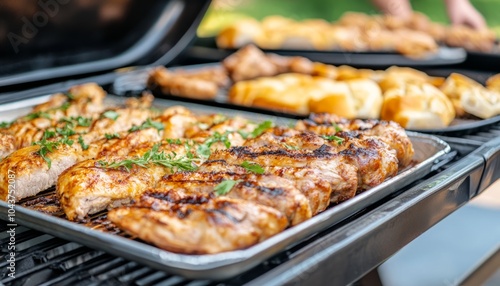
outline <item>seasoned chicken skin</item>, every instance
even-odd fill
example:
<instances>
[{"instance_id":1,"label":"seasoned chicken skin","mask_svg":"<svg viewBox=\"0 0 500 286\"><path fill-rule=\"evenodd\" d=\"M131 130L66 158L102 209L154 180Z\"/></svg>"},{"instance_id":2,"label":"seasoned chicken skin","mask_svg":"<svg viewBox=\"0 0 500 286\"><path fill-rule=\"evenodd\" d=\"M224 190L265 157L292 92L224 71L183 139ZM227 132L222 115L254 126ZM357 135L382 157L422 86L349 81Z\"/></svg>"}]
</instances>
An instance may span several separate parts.
<instances>
[{"instance_id":1,"label":"seasoned chicken skin","mask_svg":"<svg viewBox=\"0 0 500 286\"><path fill-rule=\"evenodd\" d=\"M313 168L274 167L263 167L266 173L267 173L287 179L294 184L294 186L304 194L308 201L313 215L323 211L329 206L332 188L328 178L324 178L322 172ZM217 175L223 176L232 180L241 178L240 176L248 174L248 170L239 165L232 165L222 160L205 161L198 169L198 173L201 172L212 173L214 176ZM176 177L180 174L175 174L170 177Z\"/></svg>"},{"instance_id":2,"label":"seasoned chicken skin","mask_svg":"<svg viewBox=\"0 0 500 286\"><path fill-rule=\"evenodd\" d=\"M48 102L35 106L32 112L26 116L18 118L8 128L0 128L0 141L7 140L2 138L7 137L14 141L14 149L11 144L8 145L0 144L0 159L11 153L17 149L31 145L34 142L41 140L44 132L47 128L54 127L62 127L72 118L80 117L85 119L94 120L104 109L103 100L107 93L95 83L90 83L70 88L67 94L56 94L51 97ZM79 128L79 131L88 131L88 128ZM75 121L73 124L77 125Z\"/></svg>"},{"instance_id":3,"label":"seasoned chicken skin","mask_svg":"<svg viewBox=\"0 0 500 286\"><path fill-rule=\"evenodd\" d=\"M312 216L311 208L307 199L300 191L296 189L293 183L289 180L272 175L263 175L251 174L239 175L219 173L183 172L164 177L157 185L155 191L168 191L173 190L179 193L190 195L191 194L210 193L214 192L214 187L226 179L238 181L225 196L253 202L275 208L286 216L291 225L295 225L306 220Z\"/></svg>"},{"instance_id":4,"label":"seasoned chicken skin","mask_svg":"<svg viewBox=\"0 0 500 286\"><path fill-rule=\"evenodd\" d=\"M251 202L238 199L233 199L225 197L212 198L204 196L196 196L180 199L172 192L162 193L156 193L152 192L143 198L138 205L117 208L108 212L108 219L119 227L129 233L169 251L192 254L210 254L247 248L268 238L284 230L288 224L286 217L275 209Z\"/></svg>"},{"instance_id":5,"label":"seasoned chicken skin","mask_svg":"<svg viewBox=\"0 0 500 286\"><path fill-rule=\"evenodd\" d=\"M409 165L413 159L414 151L411 141L403 128L398 124L391 121L369 120L358 120L360 119L350 120L344 119L332 114L320 113L322 114L311 114L308 120L302 120L297 123L296 129L301 130L308 130L320 135L335 135L339 130L344 131L357 131L367 136L373 136L387 144L396 151L396 155L399 163L399 167L403 168Z\"/></svg>"},{"instance_id":6,"label":"seasoned chicken skin","mask_svg":"<svg viewBox=\"0 0 500 286\"><path fill-rule=\"evenodd\" d=\"M82 220L88 215L129 202L134 198L141 194L148 189L153 188L163 175L170 172L173 169L162 165L154 164L148 164L146 168L133 164L129 170L123 167L113 168L106 167L105 163L121 162L128 159L140 158L147 152L152 152L154 144L147 142L137 146L125 156L107 156L90 159L81 162L65 170L58 178L56 188L56 192L58 196L63 210L69 220ZM165 143L158 148L158 152L165 152L173 156L178 157L185 155L187 151L184 144L171 144Z\"/></svg>"},{"instance_id":7,"label":"seasoned chicken skin","mask_svg":"<svg viewBox=\"0 0 500 286\"><path fill-rule=\"evenodd\" d=\"M260 148L251 148L246 146L244 147L236 147L226 150L219 150L213 153L209 158L211 160L223 160L230 164L242 165L245 162L252 162L261 166L272 167L312 168L321 171L323 179L327 180L330 184L332 190L330 199L332 203L340 202L351 198L355 195L358 185L357 168L348 162L343 156L326 152L320 148L311 152L297 150L275 149L262 147Z\"/></svg>"},{"instance_id":8,"label":"seasoned chicken skin","mask_svg":"<svg viewBox=\"0 0 500 286\"><path fill-rule=\"evenodd\" d=\"M46 154L46 156L51 162L50 169L47 162L39 153L40 147L39 145L30 146L19 149L0 162L0 195L0 199L5 200L8 192L8 171L10 170L16 174L15 182L16 186L15 199L19 200L36 194L54 185L62 172L66 169L81 161L96 157L100 151L107 152L114 150L116 154L124 153L133 149L139 144L152 140L160 140L156 128L153 133L152 130L142 130L126 134L122 134L122 138L118 139L104 139L90 144L93 134L84 134L81 137L84 142L89 142L86 150L83 150L82 145L77 143L79 135L72 136L73 145L60 144L53 151Z\"/></svg>"}]
</instances>

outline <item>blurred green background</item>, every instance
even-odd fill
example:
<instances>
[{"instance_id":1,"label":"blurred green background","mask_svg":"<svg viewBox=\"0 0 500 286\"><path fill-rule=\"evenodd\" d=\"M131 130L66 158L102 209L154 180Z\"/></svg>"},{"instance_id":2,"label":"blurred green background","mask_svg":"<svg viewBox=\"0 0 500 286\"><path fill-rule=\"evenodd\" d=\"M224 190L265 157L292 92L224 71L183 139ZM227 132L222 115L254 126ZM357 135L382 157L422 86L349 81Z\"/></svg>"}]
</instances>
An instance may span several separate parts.
<instances>
[{"instance_id":1,"label":"blurred green background","mask_svg":"<svg viewBox=\"0 0 500 286\"><path fill-rule=\"evenodd\" d=\"M368 0L214 0L200 27L198 34L201 36L210 36L214 35L222 28L238 19L245 17L251 17L259 19L269 15L281 15L299 20L309 18L322 18L329 21L337 19L346 11L354 11L363 12L371 14L380 13ZM413 0L411 2L414 10L422 12L426 14L434 21L444 23L449 23L446 11L444 1L440 0ZM471 0L471 3L482 13L490 27L500 35L500 0Z\"/></svg>"}]
</instances>

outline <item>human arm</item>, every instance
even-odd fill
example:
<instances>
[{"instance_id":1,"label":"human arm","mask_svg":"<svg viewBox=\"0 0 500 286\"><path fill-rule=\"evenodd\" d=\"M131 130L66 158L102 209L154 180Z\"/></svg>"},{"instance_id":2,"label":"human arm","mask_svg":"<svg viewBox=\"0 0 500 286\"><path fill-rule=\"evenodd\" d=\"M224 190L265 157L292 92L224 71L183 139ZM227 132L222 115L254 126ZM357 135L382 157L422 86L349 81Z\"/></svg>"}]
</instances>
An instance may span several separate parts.
<instances>
[{"instance_id":1,"label":"human arm","mask_svg":"<svg viewBox=\"0 0 500 286\"><path fill-rule=\"evenodd\" d=\"M478 30L486 29L487 27L484 17L480 14L468 0L445 0L448 15L452 24L455 25L465 25Z\"/></svg>"}]
</instances>

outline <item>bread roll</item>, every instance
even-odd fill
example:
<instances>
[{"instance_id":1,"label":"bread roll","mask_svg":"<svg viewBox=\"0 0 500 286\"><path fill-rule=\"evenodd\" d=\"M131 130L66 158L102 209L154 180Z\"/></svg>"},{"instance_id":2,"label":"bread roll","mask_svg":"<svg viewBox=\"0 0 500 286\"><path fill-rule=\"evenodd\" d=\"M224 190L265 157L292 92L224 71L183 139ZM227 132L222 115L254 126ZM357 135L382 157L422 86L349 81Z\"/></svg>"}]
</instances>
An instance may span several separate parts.
<instances>
[{"instance_id":1,"label":"bread roll","mask_svg":"<svg viewBox=\"0 0 500 286\"><path fill-rule=\"evenodd\" d=\"M483 119L486 119L500 114L500 93L495 91L489 90L483 87L473 87L463 90L460 99L460 103L464 110L468 113Z\"/></svg>"},{"instance_id":2,"label":"bread roll","mask_svg":"<svg viewBox=\"0 0 500 286\"><path fill-rule=\"evenodd\" d=\"M472 88L479 88L483 86L475 81L461 74L455 73L451 73L440 88L451 100L455 109L456 115L461 117L465 115L466 112L463 107L461 101L461 96L465 90Z\"/></svg>"},{"instance_id":3,"label":"bread roll","mask_svg":"<svg viewBox=\"0 0 500 286\"><path fill-rule=\"evenodd\" d=\"M355 103L356 114L356 118L371 119L378 119L380 115L383 99L381 90L377 83L372 80L366 79L356 79L347 81L353 98Z\"/></svg>"},{"instance_id":4,"label":"bread roll","mask_svg":"<svg viewBox=\"0 0 500 286\"><path fill-rule=\"evenodd\" d=\"M444 78L440 77L432 77L423 72L417 70L412 68L392 66L386 70L382 78L379 82L379 84L383 92L384 92L390 89L403 86L407 84L420 84L427 83L431 84L435 86L441 86L445 80Z\"/></svg>"},{"instance_id":5,"label":"bread roll","mask_svg":"<svg viewBox=\"0 0 500 286\"><path fill-rule=\"evenodd\" d=\"M427 129L442 128L448 126L455 117L455 112L453 106L448 97L435 87L425 83L420 85L414 84L409 84L403 87L394 88L387 90L384 94L384 99L381 112L381 119L386 120L391 120L397 122L402 126L409 129Z\"/></svg>"},{"instance_id":6,"label":"bread roll","mask_svg":"<svg viewBox=\"0 0 500 286\"><path fill-rule=\"evenodd\" d=\"M495 91L500 92L500 74L495 74L497 75L492 76L486 81L486 85L489 90L491 90Z\"/></svg>"},{"instance_id":7,"label":"bread roll","mask_svg":"<svg viewBox=\"0 0 500 286\"><path fill-rule=\"evenodd\" d=\"M224 29L217 35L216 39L216 43L219 48L228 48L226 49L240 48L249 44L255 43L256 39L261 37L262 31L261 24L257 20L251 19L245 19L238 22Z\"/></svg>"},{"instance_id":8,"label":"bread roll","mask_svg":"<svg viewBox=\"0 0 500 286\"><path fill-rule=\"evenodd\" d=\"M312 76L300 74L284 74L273 77L265 77L252 80L238 82L231 87L228 94L230 102L241 105L258 107L297 114L309 114L308 104L309 96L318 90L312 90L314 79Z\"/></svg>"},{"instance_id":9,"label":"bread roll","mask_svg":"<svg viewBox=\"0 0 500 286\"><path fill-rule=\"evenodd\" d=\"M308 103L310 112L321 113L325 112L328 113L332 113L342 117L349 118L356 118L357 113L356 106L356 102L353 96L348 84L344 82L335 82L323 93L310 98L309 103Z\"/></svg>"},{"instance_id":10,"label":"bread roll","mask_svg":"<svg viewBox=\"0 0 500 286\"><path fill-rule=\"evenodd\" d=\"M325 112L348 118L379 118L380 111L383 99L380 88L373 80L367 79L356 79L343 82L334 82L323 86L320 90L326 91L316 96L312 95L309 104L310 111L318 113Z\"/></svg>"}]
</instances>

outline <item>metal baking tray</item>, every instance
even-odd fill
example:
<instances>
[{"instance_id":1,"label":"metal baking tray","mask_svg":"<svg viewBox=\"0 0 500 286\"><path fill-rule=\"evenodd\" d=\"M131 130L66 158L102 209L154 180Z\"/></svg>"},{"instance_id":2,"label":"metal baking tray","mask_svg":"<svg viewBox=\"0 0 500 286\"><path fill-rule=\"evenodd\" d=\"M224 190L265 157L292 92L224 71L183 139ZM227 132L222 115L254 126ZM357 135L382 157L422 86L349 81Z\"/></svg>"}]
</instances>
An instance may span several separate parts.
<instances>
[{"instance_id":1,"label":"metal baking tray","mask_svg":"<svg viewBox=\"0 0 500 286\"><path fill-rule=\"evenodd\" d=\"M193 255L179 254L163 250L152 245L115 234L90 228L78 223L71 222L63 218L50 215L18 205L15 206L15 223L20 224L62 238L80 243L89 247L102 250L159 269L194 279L225 279L239 274L261 263L270 257L298 243L302 240L338 223L359 212L405 186L423 177L438 167L443 160L452 160L447 156L451 147L445 142L431 135L408 132L415 149L414 164L394 177L373 188L362 193L349 200L334 206L304 222L288 229L256 245L246 249L217 254L203 255ZM205 106L201 105L160 99L156 99L154 105L159 107L163 107L182 104L194 111L208 113L236 114L260 120L268 119L273 120L278 124L287 124L291 119ZM19 116L21 112L28 112L27 107L47 99L43 97L0 106L0 120L8 120L15 116ZM6 202L0 201L0 218L6 220L9 206ZM120 102L124 98L109 96L109 101Z\"/></svg>"},{"instance_id":2,"label":"metal baking tray","mask_svg":"<svg viewBox=\"0 0 500 286\"><path fill-rule=\"evenodd\" d=\"M435 135L452 136L462 136L488 130L492 126L500 122L500 115L486 119L476 118L472 116L469 118L455 118L448 127L429 129L408 129L411 131ZM308 116L282 112L275 110L267 109L249 106L236 105L228 101L227 90L221 89L217 95L213 100L194 99L183 97L164 94L158 89L152 89L153 94L158 97L169 98L177 101L199 103L214 106L266 114L278 115L284 117L299 119L305 118ZM147 88L146 84L149 72L149 69L141 69L132 73L126 74L117 78L113 85L113 90L120 94L125 94L125 91L136 90L138 93ZM447 68L443 69L427 68L422 68L421 70L432 76L446 77L454 72L460 73L475 80L483 85L488 78L497 73L487 72L482 72L460 69L453 69ZM173 70L177 69L192 70L218 66L220 63L205 63L179 67L169 68Z\"/></svg>"},{"instance_id":3,"label":"metal baking tray","mask_svg":"<svg viewBox=\"0 0 500 286\"><path fill-rule=\"evenodd\" d=\"M380 67L388 67L393 65L421 67L440 66L458 64L464 62L467 56L466 51L462 48L440 46L437 53L422 58L416 59L410 58L396 52L384 51L351 52L345 51L327 51L305 50L280 49L274 50L264 49L265 52L275 53L288 56L302 56L312 60L330 64L341 65ZM219 49L216 45L214 36L205 38L197 38L192 47L187 50L185 56L199 62L218 61L223 59L236 51L238 49Z\"/></svg>"}]
</instances>

